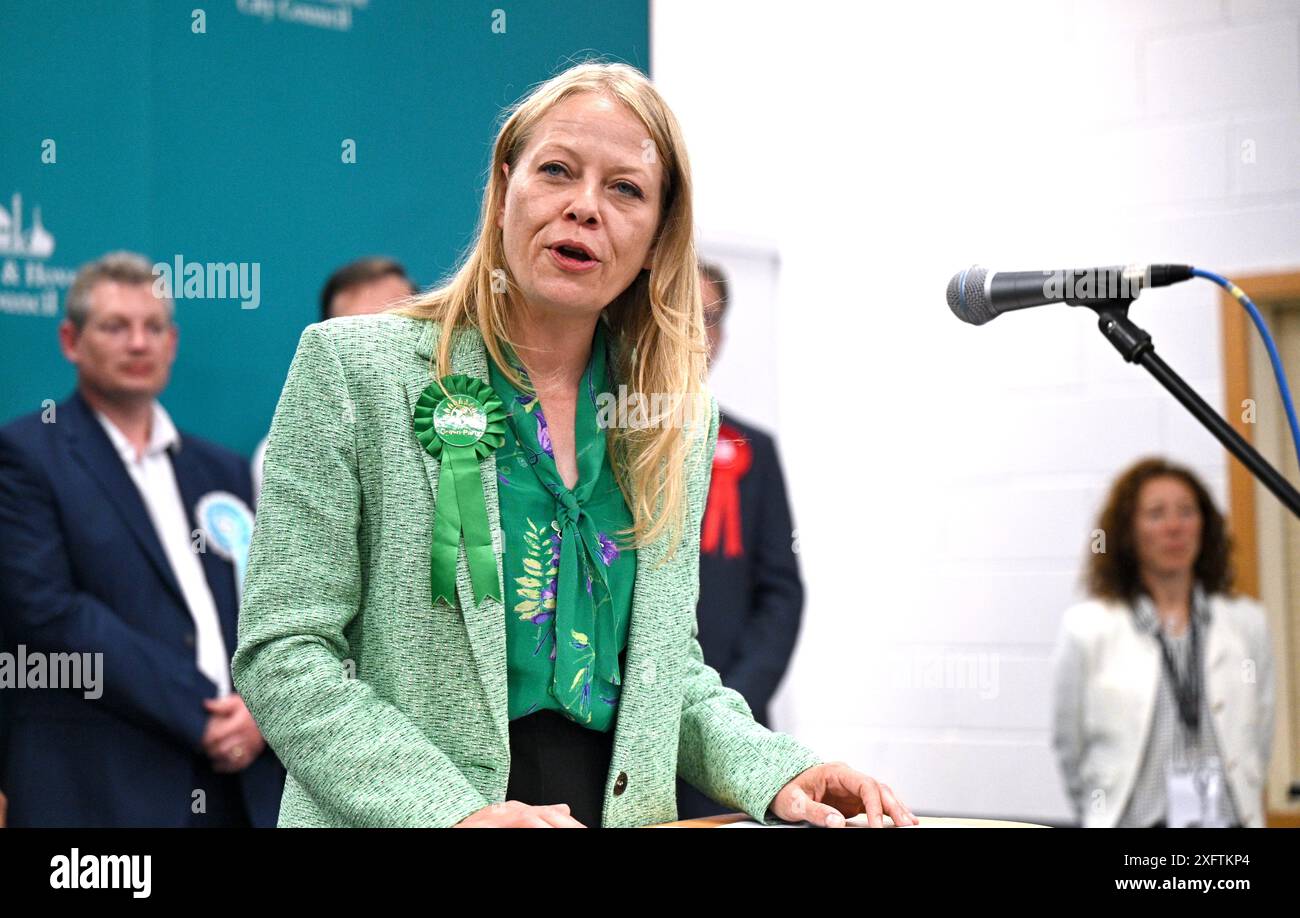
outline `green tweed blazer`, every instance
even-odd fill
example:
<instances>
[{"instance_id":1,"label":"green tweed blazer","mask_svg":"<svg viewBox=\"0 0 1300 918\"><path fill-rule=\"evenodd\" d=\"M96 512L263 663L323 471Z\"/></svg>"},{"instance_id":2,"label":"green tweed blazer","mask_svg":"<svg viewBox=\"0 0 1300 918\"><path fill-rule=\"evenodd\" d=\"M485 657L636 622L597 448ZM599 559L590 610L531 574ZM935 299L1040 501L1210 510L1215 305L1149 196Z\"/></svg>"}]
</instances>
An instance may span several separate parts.
<instances>
[{"instance_id":1,"label":"green tweed blazer","mask_svg":"<svg viewBox=\"0 0 1300 918\"><path fill-rule=\"evenodd\" d=\"M431 379L428 366L441 330L437 323L383 314L335 319L307 327L300 340L271 426L233 664L234 684L288 773L279 818L280 827L446 827L505 797L511 761L508 733L505 610L498 600L474 603L462 542L458 565L458 607L430 604L430 548L439 462L422 448L411 430L414 404ZM708 437L696 437L688 469L688 529L674 558L666 561L666 537L639 550L622 692L601 815L605 827L637 826L675 820L677 775L717 800L771 824L768 806L783 784L823 759L790 737L756 724L742 696L722 685L716 671L704 664L696 627L699 533L718 428L717 402L712 397ZM452 371L488 380L488 356L480 333L467 327L454 333ZM479 466L500 569L501 537L495 460L491 456Z\"/></svg>"}]
</instances>

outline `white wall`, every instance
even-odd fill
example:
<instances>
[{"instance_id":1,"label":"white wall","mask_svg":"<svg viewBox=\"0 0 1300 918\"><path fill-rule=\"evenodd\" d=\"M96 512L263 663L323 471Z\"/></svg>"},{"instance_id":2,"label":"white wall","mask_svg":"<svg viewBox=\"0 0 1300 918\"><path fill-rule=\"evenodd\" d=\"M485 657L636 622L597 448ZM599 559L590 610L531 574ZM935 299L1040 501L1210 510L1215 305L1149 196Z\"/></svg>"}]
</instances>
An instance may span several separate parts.
<instances>
[{"instance_id":1,"label":"white wall","mask_svg":"<svg viewBox=\"0 0 1300 918\"><path fill-rule=\"evenodd\" d=\"M1077 598L1078 574L1103 489L1120 466L1146 453L1165 453L1200 470L1223 503L1227 460L1221 448L1142 369L1126 365L1097 331L1092 313L1058 306L1014 314L977 329L949 314L943 292L950 275L973 262L1005 270L1169 261L1234 273L1300 266L1300 3L1148 0L858 4L660 1L653 4L653 76L684 124L695 174L701 235L750 234L774 240L782 263L775 316L777 417L808 588L805 629L775 711L779 727L890 782L917 813L1069 818L1048 741L1050 650L1063 609ZM1159 353L1216 407L1222 405L1216 288L1199 281L1145 294L1131 315L1153 335ZM763 417L743 386L728 384L719 399L740 414ZM1253 141L1254 162L1243 162L1242 141Z\"/></svg>"}]
</instances>

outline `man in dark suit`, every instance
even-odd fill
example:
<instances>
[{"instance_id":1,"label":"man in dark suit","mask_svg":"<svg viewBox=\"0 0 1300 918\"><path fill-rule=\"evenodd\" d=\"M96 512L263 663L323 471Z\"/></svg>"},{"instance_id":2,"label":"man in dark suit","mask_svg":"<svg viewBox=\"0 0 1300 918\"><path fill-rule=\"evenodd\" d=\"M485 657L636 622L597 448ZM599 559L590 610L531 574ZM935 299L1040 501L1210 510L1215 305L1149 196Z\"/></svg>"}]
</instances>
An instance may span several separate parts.
<instances>
[{"instance_id":1,"label":"man in dark suit","mask_svg":"<svg viewBox=\"0 0 1300 918\"><path fill-rule=\"evenodd\" d=\"M803 590L795 554L791 514L773 437L720 410L720 426L701 536L699 600L697 610L699 639L706 663L718 671L723 683L744 696L758 722L770 727L768 706L789 665L801 621ZM711 364L720 349L729 294L726 276L716 265L701 262L701 285ZM729 812L686 783L678 780L679 819L695 818Z\"/></svg>"},{"instance_id":2,"label":"man in dark suit","mask_svg":"<svg viewBox=\"0 0 1300 918\"><path fill-rule=\"evenodd\" d=\"M0 428L0 627L9 661L35 660L53 674L55 658L83 660L95 684L6 687L9 736L0 774L11 826L275 826L285 773L231 684L230 656L236 646L238 595L235 566L213 547L223 540L194 510L205 496L234 507L252 500L246 461L234 453L176 430L157 398L168 382L178 340L171 300L155 295L151 263L136 254L113 253L82 267L69 291L59 334L63 354L77 367L77 390L66 400Z\"/></svg>"},{"instance_id":3,"label":"man in dark suit","mask_svg":"<svg viewBox=\"0 0 1300 918\"><path fill-rule=\"evenodd\" d=\"M0 764L6 758L8 727L7 694L0 690ZM6 827L8 802L7 797L3 791L3 780L0 776L0 828ZM5 646L4 635L0 632L0 649ZM0 767L0 775L2 775L2 767Z\"/></svg>"}]
</instances>

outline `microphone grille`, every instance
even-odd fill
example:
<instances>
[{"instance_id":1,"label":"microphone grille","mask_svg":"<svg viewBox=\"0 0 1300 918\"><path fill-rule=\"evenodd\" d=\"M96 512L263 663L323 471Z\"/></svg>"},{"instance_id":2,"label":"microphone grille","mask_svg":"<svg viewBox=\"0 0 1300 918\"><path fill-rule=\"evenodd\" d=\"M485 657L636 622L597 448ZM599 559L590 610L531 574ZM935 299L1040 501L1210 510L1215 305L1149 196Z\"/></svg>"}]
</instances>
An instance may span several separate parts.
<instances>
[{"instance_id":1,"label":"microphone grille","mask_svg":"<svg viewBox=\"0 0 1300 918\"><path fill-rule=\"evenodd\" d=\"M996 316L985 294L985 280L988 273L988 269L978 266L973 266L952 276L947 288L947 299L949 307L957 318L970 324L982 325Z\"/></svg>"}]
</instances>

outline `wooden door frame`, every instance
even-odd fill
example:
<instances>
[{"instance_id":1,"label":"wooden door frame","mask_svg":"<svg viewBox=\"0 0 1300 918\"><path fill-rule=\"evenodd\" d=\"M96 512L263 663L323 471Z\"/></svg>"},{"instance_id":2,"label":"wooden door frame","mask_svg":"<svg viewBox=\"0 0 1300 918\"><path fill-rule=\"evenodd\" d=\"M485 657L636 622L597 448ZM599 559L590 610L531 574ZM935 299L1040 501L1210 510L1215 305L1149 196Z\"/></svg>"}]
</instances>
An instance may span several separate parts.
<instances>
[{"instance_id":1,"label":"wooden door frame","mask_svg":"<svg viewBox=\"0 0 1300 918\"><path fill-rule=\"evenodd\" d=\"M1254 424L1245 422L1242 409L1244 401L1251 397L1250 338L1254 331L1245 309L1228 291L1220 289L1224 376L1224 416L1242 437L1254 446ZM1260 595L1255 483L1253 476L1235 457L1228 457L1228 519L1234 542L1234 561L1237 589L1257 599ZM1300 272L1242 277L1239 284L1258 305L1280 300L1300 300Z\"/></svg>"},{"instance_id":2,"label":"wooden door frame","mask_svg":"<svg viewBox=\"0 0 1300 918\"><path fill-rule=\"evenodd\" d=\"M1223 351L1224 393L1224 417L1243 438L1255 446L1255 423L1246 423L1244 401L1252 397L1251 339L1256 333L1246 309L1227 291L1221 289L1219 293ZM1257 599L1261 596L1260 552L1256 498L1258 488L1252 474L1234 457L1228 456L1228 524L1233 540L1233 562L1238 590ZM1266 316L1270 306L1281 301L1300 302L1300 271L1241 277L1239 283ZM1266 820L1270 827L1300 827L1300 806L1288 806L1284 809L1270 808L1265 800ZM1290 702L1287 691L1279 691L1277 700L1282 716L1288 716ZM1286 650L1292 643L1284 639L1279 667L1289 665ZM1288 757L1292 773L1300 763ZM1284 755L1294 757L1294 750L1285 750Z\"/></svg>"}]
</instances>

